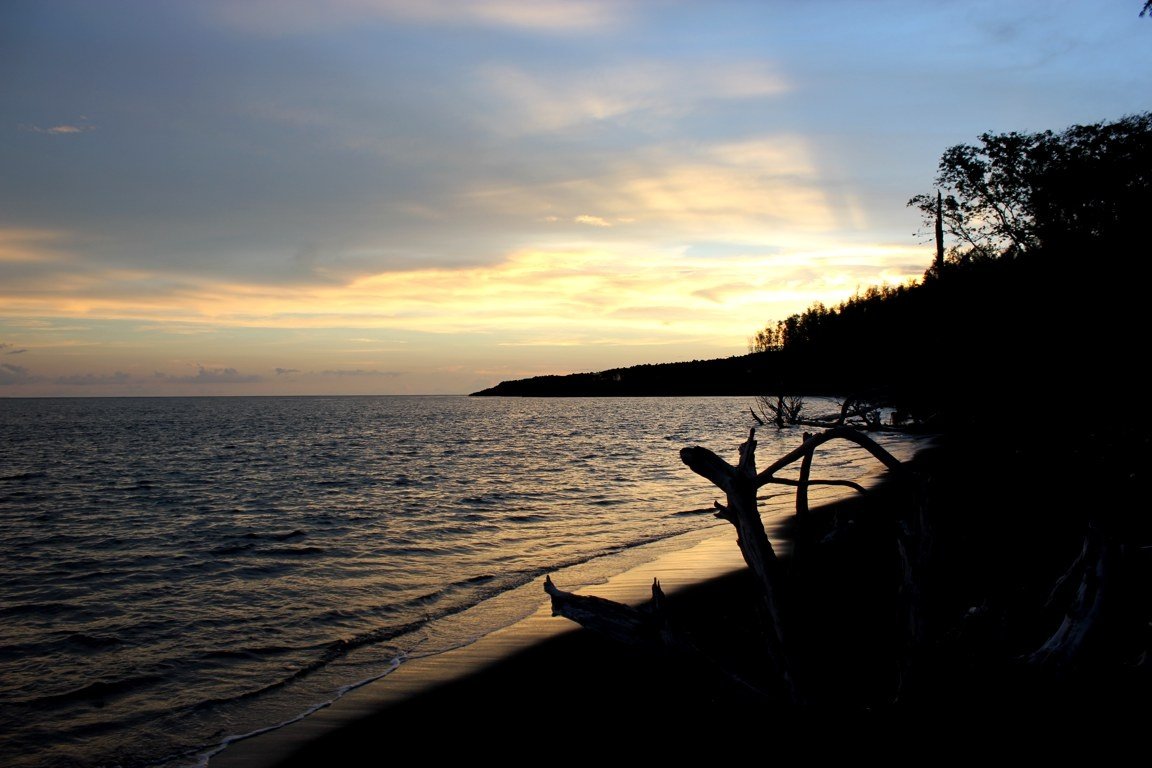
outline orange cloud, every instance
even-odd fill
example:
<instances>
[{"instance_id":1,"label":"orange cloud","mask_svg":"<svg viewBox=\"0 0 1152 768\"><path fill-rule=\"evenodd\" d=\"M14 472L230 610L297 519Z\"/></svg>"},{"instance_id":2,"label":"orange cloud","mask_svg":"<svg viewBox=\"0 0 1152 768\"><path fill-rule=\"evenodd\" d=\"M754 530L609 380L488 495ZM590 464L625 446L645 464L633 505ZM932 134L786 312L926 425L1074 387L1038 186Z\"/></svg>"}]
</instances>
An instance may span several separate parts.
<instances>
[{"instance_id":1,"label":"orange cloud","mask_svg":"<svg viewBox=\"0 0 1152 768\"><path fill-rule=\"evenodd\" d=\"M51 230L20 228L0 228L0 264L61 262L71 260L64 248L67 239L64 233Z\"/></svg>"},{"instance_id":2,"label":"orange cloud","mask_svg":"<svg viewBox=\"0 0 1152 768\"><path fill-rule=\"evenodd\" d=\"M456 269L420 269L374 275L339 286L288 287L232 283L210 280L168 286L157 276L138 271L110 271L63 278L33 295L7 295L0 286L0 317L40 317L137 320L172 333L189 334L206 327L323 328L387 328L448 334L513 332L538 336L571 334L623 338L671 328L686 336L745 335L749 321L746 308L788 307L799 312L814 300L836 303L879 274L894 283L920 275L921 249L891 247L815 249L790 253L716 258L655 250L627 242L572 245L515 252L499 265ZM671 315L668 308L680 308L681 316Z\"/></svg>"}]
</instances>

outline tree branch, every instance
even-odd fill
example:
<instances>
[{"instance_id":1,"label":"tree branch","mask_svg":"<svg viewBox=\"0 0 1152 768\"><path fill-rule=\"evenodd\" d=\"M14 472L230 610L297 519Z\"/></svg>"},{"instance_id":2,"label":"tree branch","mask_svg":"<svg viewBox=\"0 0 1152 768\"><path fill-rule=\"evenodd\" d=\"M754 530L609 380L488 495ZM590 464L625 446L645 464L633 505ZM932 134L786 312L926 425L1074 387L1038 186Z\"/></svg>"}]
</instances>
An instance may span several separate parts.
<instances>
[{"instance_id":1,"label":"tree branch","mask_svg":"<svg viewBox=\"0 0 1152 768\"><path fill-rule=\"evenodd\" d=\"M755 480L757 489L773 480L773 474L792 463L825 442L835 439L844 439L854 442L867 450L889 469L901 472L904 468L902 463L869 437L850 427L835 427L810 437L798 447L776 461L757 475Z\"/></svg>"},{"instance_id":2,"label":"tree branch","mask_svg":"<svg viewBox=\"0 0 1152 768\"><path fill-rule=\"evenodd\" d=\"M795 704L801 701L786 648L779 604L780 578L778 559L766 533L757 507L755 457L755 428L751 428L747 441L740 446L740 462L736 468L703 447L687 447L680 450L681 460L693 471L709 480L725 493L727 505L717 505L723 518L733 524L737 532L737 542L746 563L752 571L771 627L766 636L768 657L784 686L787 698Z\"/></svg>"}]
</instances>

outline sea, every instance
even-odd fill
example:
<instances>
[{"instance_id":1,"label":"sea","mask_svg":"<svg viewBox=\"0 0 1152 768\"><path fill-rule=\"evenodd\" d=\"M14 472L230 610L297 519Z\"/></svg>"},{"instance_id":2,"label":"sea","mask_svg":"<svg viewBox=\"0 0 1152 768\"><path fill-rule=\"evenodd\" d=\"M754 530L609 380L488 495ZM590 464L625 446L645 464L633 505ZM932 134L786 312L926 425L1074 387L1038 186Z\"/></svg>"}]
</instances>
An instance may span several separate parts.
<instances>
[{"instance_id":1,"label":"sea","mask_svg":"<svg viewBox=\"0 0 1152 768\"><path fill-rule=\"evenodd\" d=\"M200 768L229 743L300 720L363 684L387 685L387 675L411 659L446 653L529 616L543 604L545 574L570 591L594 585L635 565L726 532L712 505L721 493L681 463L679 449L700 444L733 463L754 422L752 397L610 398L500 398L455 396L0 399L0 764L9 768ZM819 448L813 477L874 479L881 468L865 452L843 440ZM801 429L759 428L757 457L763 466L801 443ZM764 515L788 515L795 490L771 484L760 497ZM881 433L876 439L900 459L911 458L923 438ZM834 486L813 495L846 493ZM811 411L836 403L812 401Z\"/></svg>"}]
</instances>

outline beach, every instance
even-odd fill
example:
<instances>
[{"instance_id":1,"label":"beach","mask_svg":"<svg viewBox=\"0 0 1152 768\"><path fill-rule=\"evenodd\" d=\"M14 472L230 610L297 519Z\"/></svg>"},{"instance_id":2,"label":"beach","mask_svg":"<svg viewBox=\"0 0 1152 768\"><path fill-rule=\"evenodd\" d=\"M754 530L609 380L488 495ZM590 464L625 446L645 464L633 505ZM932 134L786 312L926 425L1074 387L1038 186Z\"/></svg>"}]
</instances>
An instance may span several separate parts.
<instances>
[{"instance_id":1,"label":"beach","mask_svg":"<svg viewBox=\"0 0 1152 768\"><path fill-rule=\"evenodd\" d=\"M689 658L674 652L626 646L553 615L540 580L541 607L530 617L455 651L403 663L390 676L351 692L332 705L290 725L235 742L209 760L209 768L303 768L321 765L363 766L380 764L381 750L392 751L400 741L418 739L420 759L488 759L520 764L545 753L584 755L583 759L673 759L745 755L749 744L734 735L746 730L761 746L781 755L792 750L797 733L836 713L820 708L819 714L791 711L763 694L772 687L772 674L766 664L756 588L731 528L722 534L660 557L577 591L633 606L646 605L656 579L667 597L666 616L679 633L691 638L703 655ZM889 494L882 480L869 500L848 497L811 511L818 517L863 513ZM835 720L841 734L850 728L869 743L880 743L891 724L885 716L867 717ZM790 569L792 538L797 532L787 514L766 523L782 568Z\"/></svg>"},{"instance_id":2,"label":"beach","mask_svg":"<svg viewBox=\"0 0 1152 768\"><path fill-rule=\"evenodd\" d=\"M209 768L267 768L335 763L348 766L377 764L379 744L433 728L444 736L420 740L422 756L464 754L497 758L513 744L582 739L588 749L618 738L637 739L652 716L654 703L671 723L682 717L719 721L739 703L756 697L731 681L706 670L685 667L678 659L621 646L552 613L540 582L541 608L529 618L456 651L408 662L380 682L353 691L335 704L287 727L235 743L211 759ZM669 598L672 614L685 622L694 634L719 633L733 639L749 629L745 613L755 599L733 534L727 534L661 557L581 591L638 606L650 597L652 580L657 577ZM756 638L744 636L740 647L730 646L727 652L748 654Z\"/></svg>"},{"instance_id":3,"label":"beach","mask_svg":"<svg viewBox=\"0 0 1152 768\"><path fill-rule=\"evenodd\" d=\"M1078 515L1049 515L1048 529L1032 534L1031 524L1055 503L1053 494L1022 483L1011 493L994 484L982 487L970 482L973 465L939 449L917 455L937 470L932 479L940 512L979 509L982 516L947 517L939 553L944 572L930 608L933 622L952 616L955 624L939 627L930 662L920 666L920 679L903 681L902 699L866 699L876 690L891 689L901 644L885 634L894 622L885 602L868 603L881 577L861 571L861 561L812 561L822 576L795 576L807 602L792 615L806 621L803 655L821 659L813 690L826 686L822 705L784 709L711 667L670 654L636 649L610 641L551 614L546 602L534 616L461 650L402 667L381 685L369 685L295 725L233 744L212 759L208 768L301 768L318 765L379 765L381 751L415 739L421 759L487 759L518 763L568 756L577 761L746 757L753 748L772 756L852 753L878 755L938 749L965 754L991 749L1014 755L1119 754L1141 741L1149 706L1146 655L1139 655L1140 639L1122 631L1133 604L1111 603L1095 637L1072 663L1060 666L1024 662L1061 624L1062 612L1042 605L1052 583L1075 555ZM742 563L733 532L579 591L635 605L645 602L653 578L659 578L668 595L669 615L712 659L750 673L754 683L767 681L752 581ZM893 499L886 484L868 498L832 503L812 512L817 520L852 519L862 524ZM1037 456L1019 456L1013 469L1023 473ZM794 569L794 553L781 546L783 568ZM1018 513L1013 521L995 519L1006 504ZM794 538L799 529L785 526L773 540Z\"/></svg>"},{"instance_id":4,"label":"beach","mask_svg":"<svg viewBox=\"0 0 1152 768\"><path fill-rule=\"evenodd\" d=\"M203 398L48 399L7 402L0 415L5 471L0 478L0 515L5 525L5 621L0 622L0 676L6 705L0 709L0 762L12 768L79 765L166 768L202 766L223 747L289 724L323 723L359 697L450 674L418 672L456 664L457 650L511 626L546 606L545 576L567 591L596 594L611 576L719 535L727 568L740 565L731 526L713 516L716 489L683 465L677 450L686 445L709 445L731 457L749 428L744 398L526 399L447 397L384 398ZM849 445L822 454L821 470L845 478L871 477L878 464ZM799 441L798 433L766 430L758 437L764 457L779 455ZM792 488L767 490L760 509L768 520L791 512ZM692 582L706 580L723 569L708 557L694 556ZM892 435L884 441L900 457L912 456L918 439ZM677 568L661 565L655 572L670 592L678 587ZM536 624L558 632L572 623L546 615ZM644 600L653 575L644 575L634 600ZM507 656L504 645L483 660Z\"/></svg>"}]
</instances>

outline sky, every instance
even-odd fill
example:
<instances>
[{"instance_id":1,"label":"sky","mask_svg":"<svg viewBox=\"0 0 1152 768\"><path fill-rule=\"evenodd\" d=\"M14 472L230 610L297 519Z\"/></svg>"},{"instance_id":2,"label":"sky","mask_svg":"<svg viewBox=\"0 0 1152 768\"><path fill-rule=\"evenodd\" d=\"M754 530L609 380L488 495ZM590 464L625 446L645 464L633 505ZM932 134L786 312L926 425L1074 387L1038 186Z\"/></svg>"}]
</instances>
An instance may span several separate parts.
<instances>
[{"instance_id":1,"label":"sky","mask_svg":"<svg viewBox=\"0 0 1152 768\"><path fill-rule=\"evenodd\" d=\"M931 190L942 151L990 132L1058 130L1152 109L1152 18L1140 18L1141 0L821 0L674 2L670 0L323 0L3 0L0 4L0 396L465 394L511 379L744 354L755 331L819 302L832 306L871 286L919 279L934 251L910 196Z\"/></svg>"}]
</instances>

